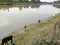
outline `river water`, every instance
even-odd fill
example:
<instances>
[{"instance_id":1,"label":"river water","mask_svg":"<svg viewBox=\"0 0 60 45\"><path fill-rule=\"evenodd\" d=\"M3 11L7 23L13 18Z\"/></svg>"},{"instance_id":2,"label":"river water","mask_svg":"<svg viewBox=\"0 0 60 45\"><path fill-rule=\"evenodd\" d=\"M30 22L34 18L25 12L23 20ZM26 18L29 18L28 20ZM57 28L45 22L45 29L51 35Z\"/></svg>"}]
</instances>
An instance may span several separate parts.
<instances>
[{"instance_id":1,"label":"river water","mask_svg":"<svg viewBox=\"0 0 60 45\"><path fill-rule=\"evenodd\" d=\"M60 13L60 6L53 5L51 4L52 5L46 4L40 4L42 5L38 4L31 4L27 5L29 4L26 4L22 5L9 5L11 6L4 5L0 5L0 38L2 38L6 36L10 33L22 28L26 25L27 25L37 22L39 20L43 20L55 14Z\"/></svg>"}]
</instances>

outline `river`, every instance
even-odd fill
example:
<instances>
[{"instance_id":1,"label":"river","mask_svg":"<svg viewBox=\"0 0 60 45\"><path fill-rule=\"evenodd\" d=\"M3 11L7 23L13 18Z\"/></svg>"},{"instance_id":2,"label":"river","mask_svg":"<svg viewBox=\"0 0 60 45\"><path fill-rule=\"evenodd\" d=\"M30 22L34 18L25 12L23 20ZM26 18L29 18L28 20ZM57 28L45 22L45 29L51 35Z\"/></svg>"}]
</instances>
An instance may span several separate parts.
<instances>
[{"instance_id":1,"label":"river","mask_svg":"<svg viewBox=\"0 0 60 45\"><path fill-rule=\"evenodd\" d=\"M44 20L51 16L53 16L55 14L60 13L60 6L58 6L50 4L40 4L42 5L38 4L26 4L22 5L8 5L10 6L6 5L0 5L0 38L2 38L8 35L8 34L13 32L24 27L26 25L27 25L37 22L39 20Z\"/></svg>"}]
</instances>

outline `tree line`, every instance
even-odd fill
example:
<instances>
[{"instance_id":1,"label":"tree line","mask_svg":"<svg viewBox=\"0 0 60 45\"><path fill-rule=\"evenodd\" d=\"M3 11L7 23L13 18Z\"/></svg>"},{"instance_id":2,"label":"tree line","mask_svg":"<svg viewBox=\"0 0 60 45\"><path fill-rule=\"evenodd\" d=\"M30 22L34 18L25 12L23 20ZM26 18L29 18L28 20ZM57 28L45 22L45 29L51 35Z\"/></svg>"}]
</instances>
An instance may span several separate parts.
<instances>
[{"instance_id":1,"label":"tree line","mask_svg":"<svg viewBox=\"0 0 60 45\"><path fill-rule=\"evenodd\" d=\"M28 1L30 0L0 0L0 2L40 2L40 0L34 0Z\"/></svg>"}]
</instances>

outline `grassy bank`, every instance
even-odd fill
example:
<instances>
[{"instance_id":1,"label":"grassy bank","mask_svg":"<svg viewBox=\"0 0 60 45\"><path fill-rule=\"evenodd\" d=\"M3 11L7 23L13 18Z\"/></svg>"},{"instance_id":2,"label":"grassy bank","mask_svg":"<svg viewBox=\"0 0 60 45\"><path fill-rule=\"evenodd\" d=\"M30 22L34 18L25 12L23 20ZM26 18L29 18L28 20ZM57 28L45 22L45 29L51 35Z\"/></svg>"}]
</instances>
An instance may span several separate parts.
<instances>
[{"instance_id":1,"label":"grassy bank","mask_svg":"<svg viewBox=\"0 0 60 45\"><path fill-rule=\"evenodd\" d=\"M55 15L57 16L55 17L50 17L46 20L44 20L44 21L39 23L39 22L34 23L28 26L26 27L28 28L24 28L15 32L14 32L9 35L13 35L13 42L17 45L43 45L40 43L42 39L51 39L52 35L55 30L55 24L60 18L60 13Z\"/></svg>"},{"instance_id":2,"label":"grassy bank","mask_svg":"<svg viewBox=\"0 0 60 45\"><path fill-rule=\"evenodd\" d=\"M14 40L13 38L15 44L18 45L34 45L34 42L35 44L37 40L43 38L43 36L47 36L47 40L49 36L50 38L54 29L55 23L58 22L56 21L60 19L60 14L56 14L56 17L51 17L48 19L40 23L38 22L31 25L27 26L28 27L17 31L11 34L14 36ZM37 43L38 43L38 42L37 41Z\"/></svg>"}]
</instances>

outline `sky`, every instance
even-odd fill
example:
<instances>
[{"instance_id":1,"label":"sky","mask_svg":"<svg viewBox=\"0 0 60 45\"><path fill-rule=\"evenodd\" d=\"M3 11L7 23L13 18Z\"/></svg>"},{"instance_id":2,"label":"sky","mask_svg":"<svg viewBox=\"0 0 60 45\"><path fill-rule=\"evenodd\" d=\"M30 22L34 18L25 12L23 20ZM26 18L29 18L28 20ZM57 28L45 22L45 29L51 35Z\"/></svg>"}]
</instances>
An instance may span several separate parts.
<instances>
[{"instance_id":1,"label":"sky","mask_svg":"<svg viewBox=\"0 0 60 45\"><path fill-rule=\"evenodd\" d=\"M41 0L39 1L46 2L53 2L58 0Z\"/></svg>"}]
</instances>

